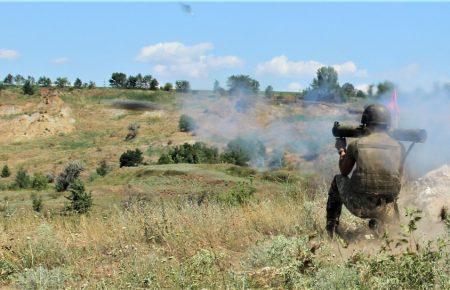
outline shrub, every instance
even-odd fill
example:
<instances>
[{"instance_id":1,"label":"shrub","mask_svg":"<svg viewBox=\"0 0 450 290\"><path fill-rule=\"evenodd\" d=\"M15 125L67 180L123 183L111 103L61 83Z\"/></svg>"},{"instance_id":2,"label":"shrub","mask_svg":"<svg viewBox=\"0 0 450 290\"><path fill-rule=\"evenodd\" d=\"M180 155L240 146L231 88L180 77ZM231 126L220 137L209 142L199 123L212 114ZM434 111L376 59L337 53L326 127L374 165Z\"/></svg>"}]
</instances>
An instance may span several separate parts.
<instances>
[{"instance_id":1,"label":"shrub","mask_svg":"<svg viewBox=\"0 0 450 290\"><path fill-rule=\"evenodd\" d=\"M138 149L133 150L128 150L121 155L120 158L120 167L132 167L137 166L142 163L143 159L142 153L143 152Z\"/></svg>"},{"instance_id":2,"label":"shrub","mask_svg":"<svg viewBox=\"0 0 450 290\"><path fill-rule=\"evenodd\" d=\"M32 188L38 190L43 190L47 187L48 183L48 179L47 177L40 173L36 173L33 178L32 183Z\"/></svg>"},{"instance_id":3,"label":"shrub","mask_svg":"<svg viewBox=\"0 0 450 290\"><path fill-rule=\"evenodd\" d=\"M41 212L41 211L43 207L43 202L41 196L36 195L38 194L33 193L32 195L31 193L32 206L33 210L37 212Z\"/></svg>"},{"instance_id":4,"label":"shrub","mask_svg":"<svg viewBox=\"0 0 450 290\"><path fill-rule=\"evenodd\" d=\"M132 140L137 137L139 128L140 128L140 125L136 123L131 123L128 127L128 133L125 138L125 141L129 141Z\"/></svg>"},{"instance_id":5,"label":"shrub","mask_svg":"<svg viewBox=\"0 0 450 290\"><path fill-rule=\"evenodd\" d=\"M280 171L267 171L263 173L262 177L266 180L276 182L287 182L291 183L300 180L294 175L291 172L283 170L278 170Z\"/></svg>"},{"instance_id":6,"label":"shrub","mask_svg":"<svg viewBox=\"0 0 450 290\"><path fill-rule=\"evenodd\" d=\"M248 203L252 199L253 193L257 190L249 184L244 182L240 182L233 187L229 190L221 193L215 196L216 201L224 204L233 206L236 205L243 205Z\"/></svg>"},{"instance_id":7,"label":"shrub","mask_svg":"<svg viewBox=\"0 0 450 290\"><path fill-rule=\"evenodd\" d=\"M73 182L79 177L80 173L84 170L84 166L83 165L80 161L76 160L68 163L68 164L63 171L58 176L56 180L55 189L59 192L65 191L70 185Z\"/></svg>"},{"instance_id":8,"label":"shrub","mask_svg":"<svg viewBox=\"0 0 450 290\"><path fill-rule=\"evenodd\" d=\"M174 162L170 156L169 154L165 153L163 153L158 160L157 164L173 164Z\"/></svg>"},{"instance_id":9,"label":"shrub","mask_svg":"<svg viewBox=\"0 0 450 290\"><path fill-rule=\"evenodd\" d=\"M92 197L91 193L86 192L84 185L81 181L77 179L70 184L69 189L70 195L66 198L70 201L70 205L66 208L69 210L81 214L88 212L92 206Z\"/></svg>"},{"instance_id":10,"label":"shrub","mask_svg":"<svg viewBox=\"0 0 450 290\"><path fill-rule=\"evenodd\" d=\"M184 114L180 116L179 123L179 130L182 132L189 132L194 131L197 127L195 120L191 117L187 115Z\"/></svg>"},{"instance_id":11,"label":"shrub","mask_svg":"<svg viewBox=\"0 0 450 290\"><path fill-rule=\"evenodd\" d=\"M28 269L18 275L18 283L22 289L59 289L63 288L64 283L66 279L66 275L62 272L61 268L47 269L42 266L36 268Z\"/></svg>"},{"instance_id":12,"label":"shrub","mask_svg":"<svg viewBox=\"0 0 450 290\"><path fill-rule=\"evenodd\" d=\"M197 142L193 145L186 143L180 146L177 146L171 149L168 154L162 154L158 162L159 164L182 163L189 163L193 164L204 163L218 163L219 159L218 149L214 147L209 147L205 144L201 142Z\"/></svg>"},{"instance_id":13,"label":"shrub","mask_svg":"<svg viewBox=\"0 0 450 290\"><path fill-rule=\"evenodd\" d=\"M254 176L258 173L257 172L255 169L247 167L233 166L229 168L228 167L227 172L230 174L235 176L244 177L249 177Z\"/></svg>"},{"instance_id":14,"label":"shrub","mask_svg":"<svg viewBox=\"0 0 450 290\"><path fill-rule=\"evenodd\" d=\"M30 177L27 173L23 168L20 168L17 173L15 181L17 186L18 187L23 189L25 188L29 188L31 185L31 181Z\"/></svg>"},{"instance_id":15,"label":"shrub","mask_svg":"<svg viewBox=\"0 0 450 290\"><path fill-rule=\"evenodd\" d=\"M252 252L250 262L253 267L269 267L284 278L280 281L285 285L273 285L274 287L289 288L289 289L304 288L305 279L304 274L309 274L318 268L314 259L314 253L312 249L308 244L308 237L298 237L288 238L284 236L276 236L271 240L255 248ZM263 285L255 285L254 281L250 281L251 286L256 287L260 287Z\"/></svg>"},{"instance_id":16,"label":"shrub","mask_svg":"<svg viewBox=\"0 0 450 290\"><path fill-rule=\"evenodd\" d=\"M6 178L10 176L11 174L11 172L8 166L9 165L4 165L3 170L2 168L1 176L2 178Z\"/></svg>"},{"instance_id":17,"label":"shrub","mask_svg":"<svg viewBox=\"0 0 450 290\"><path fill-rule=\"evenodd\" d=\"M47 179L48 183L53 183L55 179L54 174L50 172L45 175Z\"/></svg>"},{"instance_id":18,"label":"shrub","mask_svg":"<svg viewBox=\"0 0 450 290\"><path fill-rule=\"evenodd\" d=\"M22 88L24 94L31 95L35 94L36 90L35 86L34 86L30 80L26 80Z\"/></svg>"},{"instance_id":19,"label":"shrub","mask_svg":"<svg viewBox=\"0 0 450 290\"><path fill-rule=\"evenodd\" d=\"M96 170L96 173L101 176L105 176L109 173L111 169L107 164L105 160L104 160L102 161L101 161L99 166Z\"/></svg>"},{"instance_id":20,"label":"shrub","mask_svg":"<svg viewBox=\"0 0 450 290\"><path fill-rule=\"evenodd\" d=\"M221 159L223 162L237 165L242 166L246 166L250 161L258 163L264 162L265 156L265 147L262 142L256 139L244 138L239 137L228 142L227 146L225 150L221 155Z\"/></svg>"}]
</instances>

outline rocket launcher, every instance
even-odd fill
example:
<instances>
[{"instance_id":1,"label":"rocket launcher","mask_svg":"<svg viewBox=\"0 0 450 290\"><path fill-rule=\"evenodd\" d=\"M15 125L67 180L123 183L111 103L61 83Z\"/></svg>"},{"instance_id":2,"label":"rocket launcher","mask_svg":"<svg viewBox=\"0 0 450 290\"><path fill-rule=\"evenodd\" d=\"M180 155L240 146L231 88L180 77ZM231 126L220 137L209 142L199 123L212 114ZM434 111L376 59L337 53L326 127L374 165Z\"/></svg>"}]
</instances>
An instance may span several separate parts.
<instances>
[{"instance_id":1,"label":"rocket launcher","mask_svg":"<svg viewBox=\"0 0 450 290\"><path fill-rule=\"evenodd\" d=\"M424 143L427 138L427 134L426 130L422 129L393 129L388 132L391 137L399 141L403 141L415 143ZM343 138L347 137L352 138L358 138L364 136L368 134L368 129L363 125L347 125L341 124L336 121L332 129L332 133L334 137L339 138Z\"/></svg>"}]
</instances>

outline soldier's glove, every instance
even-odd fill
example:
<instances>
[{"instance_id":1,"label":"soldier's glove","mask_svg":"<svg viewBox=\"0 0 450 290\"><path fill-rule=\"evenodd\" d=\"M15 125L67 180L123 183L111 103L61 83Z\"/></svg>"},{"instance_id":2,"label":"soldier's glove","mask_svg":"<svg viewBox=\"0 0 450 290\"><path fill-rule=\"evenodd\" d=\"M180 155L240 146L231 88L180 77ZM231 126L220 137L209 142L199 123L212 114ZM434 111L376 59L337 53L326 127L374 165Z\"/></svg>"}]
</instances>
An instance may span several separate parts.
<instances>
[{"instance_id":1,"label":"soldier's glove","mask_svg":"<svg viewBox=\"0 0 450 290\"><path fill-rule=\"evenodd\" d=\"M347 145L346 138L342 137L340 138L336 138L335 147L338 151L341 149L346 149Z\"/></svg>"},{"instance_id":2,"label":"soldier's glove","mask_svg":"<svg viewBox=\"0 0 450 290\"><path fill-rule=\"evenodd\" d=\"M347 145L346 138L342 137L340 138L336 138L335 147L338 151L339 154L341 154L341 152L345 152Z\"/></svg>"}]
</instances>

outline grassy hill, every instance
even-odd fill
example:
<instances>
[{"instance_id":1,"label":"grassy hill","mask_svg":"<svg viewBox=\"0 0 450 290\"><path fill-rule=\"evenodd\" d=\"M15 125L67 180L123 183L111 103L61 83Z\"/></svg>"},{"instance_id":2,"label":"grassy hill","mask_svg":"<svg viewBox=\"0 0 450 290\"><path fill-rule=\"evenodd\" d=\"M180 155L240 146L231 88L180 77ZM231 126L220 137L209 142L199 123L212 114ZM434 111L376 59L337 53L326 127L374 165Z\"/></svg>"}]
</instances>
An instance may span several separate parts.
<instances>
[{"instance_id":1,"label":"grassy hill","mask_svg":"<svg viewBox=\"0 0 450 290\"><path fill-rule=\"evenodd\" d=\"M311 167L326 167L330 173L336 168L322 159L306 161L274 171L260 170L227 164L157 164L158 156L171 146L199 140L201 136L179 132L178 125L183 99L191 96L180 96L174 93L111 89L43 91L37 96L23 96L18 88L0 91L0 124L8 138L0 139L0 166L7 164L12 172L12 176L0 179L0 286L42 289L67 288L257 288L268 287L283 288L346 289L450 287L448 264L448 235L428 246L417 246L412 229L405 246L396 249L397 238L364 239L370 233L365 221L352 217L346 210L341 222L342 238L329 242L323 229L329 176L310 171ZM82 215L65 211L67 192L57 192L51 183L43 190L11 188L19 168L25 169L31 176L38 173L57 175L70 160L79 160L86 166L80 177L93 198L93 206L90 212ZM151 111L131 111L112 106L112 101L122 99L152 102L158 108ZM119 157L124 151L137 148L144 152L144 164L137 167L119 167ZM138 137L130 141L124 141L130 123L140 124ZM112 170L104 177L97 175L96 169L103 160ZM43 207L39 213L33 210L31 194L42 199ZM295 108L273 104L273 111L282 113ZM22 124L30 132L25 135L15 126ZM68 122L66 127L57 126L54 122ZM308 116L293 120L308 122Z\"/></svg>"}]
</instances>

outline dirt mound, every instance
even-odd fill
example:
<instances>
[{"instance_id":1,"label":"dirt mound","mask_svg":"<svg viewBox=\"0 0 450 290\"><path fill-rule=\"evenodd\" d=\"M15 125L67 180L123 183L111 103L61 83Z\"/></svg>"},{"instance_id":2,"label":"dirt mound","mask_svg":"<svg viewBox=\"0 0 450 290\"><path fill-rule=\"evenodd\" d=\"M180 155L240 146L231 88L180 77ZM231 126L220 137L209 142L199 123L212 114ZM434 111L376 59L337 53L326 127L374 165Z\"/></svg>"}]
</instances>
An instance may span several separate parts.
<instances>
[{"instance_id":1,"label":"dirt mound","mask_svg":"<svg viewBox=\"0 0 450 290\"><path fill-rule=\"evenodd\" d=\"M432 217L437 219L441 208L444 206L450 207L450 165L447 164L428 173L424 176L416 181L414 185L414 192L417 194L415 198L414 203Z\"/></svg>"},{"instance_id":2,"label":"dirt mound","mask_svg":"<svg viewBox=\"0 0 450 290\"><path fill-rule=\"evenodd\" d=\"M68 133L74 130L74 125L75 121L71 115L71 109L56 95L52 94L48 94L43 96L40 102L36 105L30 104L26 104L27 110L29 112L31 108L31 113L14 116L18 112L26 111L21 108L15 108L6 107L1 110L3 116L11 116L11 118L5 118L0 121L0 133L4 141L17 141L26 140L39 137L51 136L62 133Z\"/></svg>"}]
</instances>

